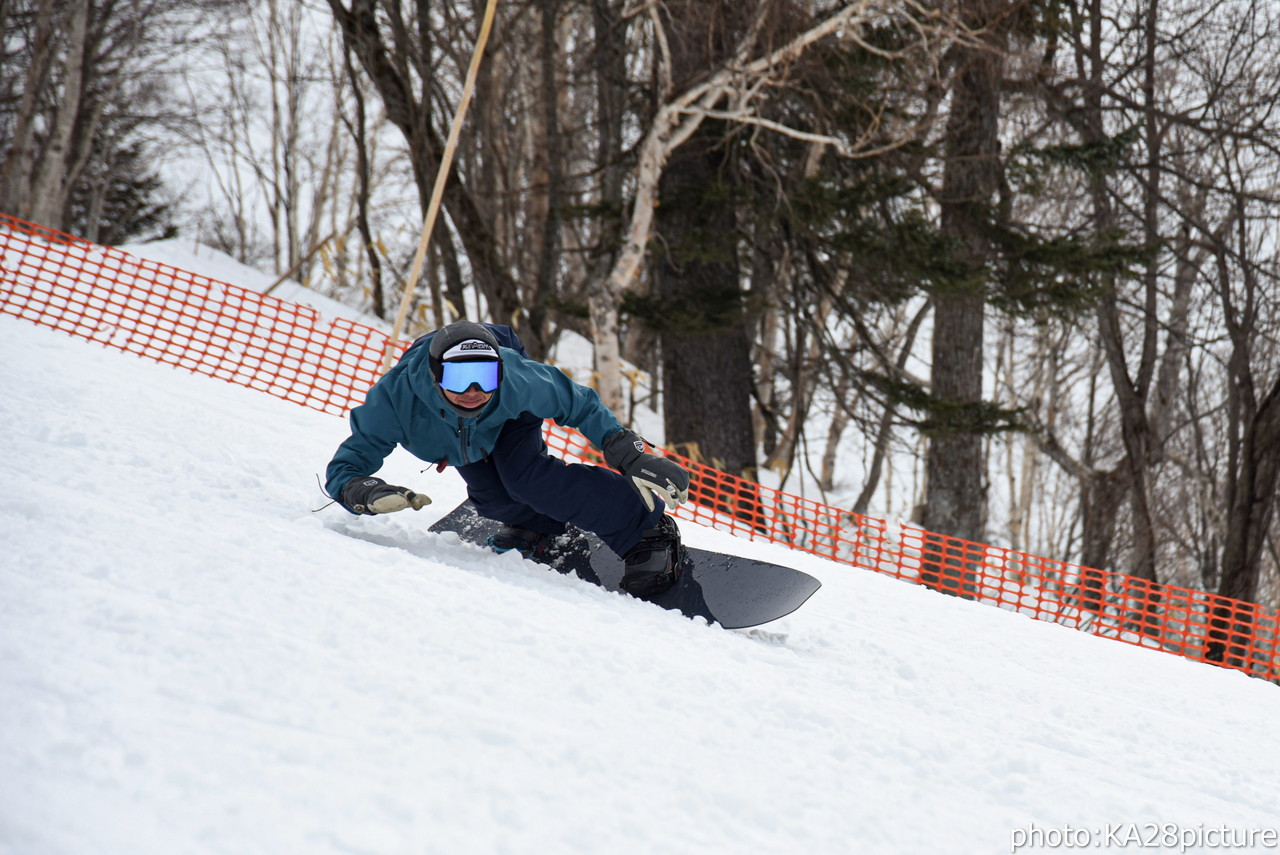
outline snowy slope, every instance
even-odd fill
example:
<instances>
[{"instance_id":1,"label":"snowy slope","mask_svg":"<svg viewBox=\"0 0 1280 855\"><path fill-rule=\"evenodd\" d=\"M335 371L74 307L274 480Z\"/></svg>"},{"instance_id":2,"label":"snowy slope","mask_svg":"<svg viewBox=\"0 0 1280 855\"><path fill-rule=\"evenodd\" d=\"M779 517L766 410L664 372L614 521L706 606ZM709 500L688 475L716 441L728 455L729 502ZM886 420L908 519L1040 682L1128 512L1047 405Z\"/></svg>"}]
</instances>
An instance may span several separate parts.
<instances>
[{"instance_id":1,"label":"snowy slope","mask_svg":"<svg viewBox=\"0 0 1280 855\"><path fill-rule=\"evenodd\" d=\"M1065 630L768 545L750 544L685 524L687 542L786 562L822 578L825 587L795 615L752 633L727 632L425 531L464 494L459 479L395 456L383 474L435 497L425 511L358 519L324 503L314 479L346 432L343 421L207 377L186 374L9 318L0 318L0 437L0 853L7 855L245 853L993 853L1010 851L1015 830L1180 828L1251 830L1277 826L1280 688L1231 672Z\"/></svg>"},{"instance_id":2,"label":"snowy slope","mask_svg":"<svg viewBox=\"0 0 1280 855\"><path fill-rule=\"evenodd\" d=\"M146 243L124 245L117 248L131 255L183 270L194 271L217 281L230 283L263 293L270 291L272 296L311 307L327 319L344 318L385 330L390 327L373 316L368 315L302 285L294 279L287 279L275 287L275 278L236 260L226 253L184 238L174 238Z\"/></svg>"}]
</instances>

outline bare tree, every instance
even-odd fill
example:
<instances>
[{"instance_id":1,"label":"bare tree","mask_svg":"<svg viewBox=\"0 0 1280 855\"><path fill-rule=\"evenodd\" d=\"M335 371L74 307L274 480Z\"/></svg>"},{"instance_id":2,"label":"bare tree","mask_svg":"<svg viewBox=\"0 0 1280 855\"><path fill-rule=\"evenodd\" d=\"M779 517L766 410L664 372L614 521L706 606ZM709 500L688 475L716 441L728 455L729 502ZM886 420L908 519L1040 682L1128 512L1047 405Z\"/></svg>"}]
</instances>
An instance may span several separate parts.
<instances>
[{"instance_id":1,"label":"bare tree","mask_svg":"<svg viewBox=\"0 0 1280 855\"><path fill-rule=\"evenodd\" d=\"M1056 426L1038 421L1037 446L1076 481L1081 524L1073 549L1086 566L1122 568L1139 576L1256 598L1276 563L1267 546L1271 536L1269 431L1274 372L1271 245L1279 144L1273 129L1277 84L1267 72L1280 50L1276 17L1269 5L1245 0L1193 8L1149 0L1114 7L1078 6L1062 53L1046 50L1055 70L1037 75L1043 133L1056 142L1071 141L1054 152L1076 165L1057 175L1059 187L1075 187L1076 197L1059 191L1039 211L1097 235L1122 233L1148 250L1136 269L1094 272L1100 296L1091 324L1081 321L1074 354L1060 363L1055 381L1077 408L1060 412Z\"/></svg>"},{"instance_id":2,"label":"bare tree","mask_svg":"<svg viewBox=\"0 0 1280 855\"><path fill-rule=\"evenodd\" d=\"M99 223L83 220L102 210L113 183L134 171L137 180L147 181L137 154L148 139L141 126L163 121L162 70L173 68L207 13L228 5L220 0L184 4L175 0L127 0L105 4L90 0L15 0L4 5L5 43L0 89L0 198L6 211L59 229L77 228L96 236Z\"/></svg>"},{"instance_id":3,"label":"bare tree","mask_svg":"<svg viewBox=\"0 0 1280 855\"><path fill-rule=\"evenodd\" d=\"M331 249L356 226L357 215L347 200L358 196L359 175L371 180L372 166L352 166L358 158L351 150L351 134L342 117L349 91L336 85L343 78L328 21L309 12L303 5L269 0L250 9L244 26L206 38L201 54L219 67L225 85L208 88L203 73L189 77L187 91L192 119L178 129L206 166L205 172L214 187L206 218L221 227L207 240L246 262L267 264L276 272L310 282L323 250Z\"/></svg>"}]
</instances>

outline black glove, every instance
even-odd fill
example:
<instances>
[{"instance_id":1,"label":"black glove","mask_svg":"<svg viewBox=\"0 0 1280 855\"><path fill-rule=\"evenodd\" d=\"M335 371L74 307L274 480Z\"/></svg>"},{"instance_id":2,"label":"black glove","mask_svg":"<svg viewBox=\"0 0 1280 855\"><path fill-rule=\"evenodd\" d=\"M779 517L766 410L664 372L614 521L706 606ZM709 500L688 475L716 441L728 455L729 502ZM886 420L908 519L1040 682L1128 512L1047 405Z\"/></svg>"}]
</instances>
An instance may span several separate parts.
<instances>
[{"instance_id":1,"label":"black glove","mask_svg":"<svg viewBox=\"0 0 1280 855\"><path fill-rule=\"evenodd\" d=\"M673 461L647 452L645 441L630 430L624 429L613 433L605 442L602 449L606 463L628 477L650 511L654 509L653 492L661 497L669 510L673 510L681 503L688 500L690 477L688 472Z\"/></svg>"},{"instance_id":2,"label":"black glove","mask_svg":"<svg viewBox=\"0 0 1280 855\"><path fill-rule=\"evenodd\" d=\"M348 481L342 490L339 500L341 504L353 513L371 515L394 512L411 507L415 510L419 510L432 501L429 497L403 487L389 485L378 477L357 477Z\"/></svg>"}]
</instances>

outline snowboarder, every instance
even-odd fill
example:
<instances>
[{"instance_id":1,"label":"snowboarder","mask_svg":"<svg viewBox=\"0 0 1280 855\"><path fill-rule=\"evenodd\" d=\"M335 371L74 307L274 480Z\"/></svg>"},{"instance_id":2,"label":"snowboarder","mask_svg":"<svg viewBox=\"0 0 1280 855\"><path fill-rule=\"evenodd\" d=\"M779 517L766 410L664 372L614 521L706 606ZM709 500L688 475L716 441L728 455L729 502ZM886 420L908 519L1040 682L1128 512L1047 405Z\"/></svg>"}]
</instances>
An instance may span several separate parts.
<instances>
[{"instance_id":1,"label":"snowboarder","mask_svg":"<svg viewBox=\"0 0 1280 855\"><path fill-rule=\"evenodd\" d=\"M675 583L680 565L680 533L674 521L654 499L655 493L672 510L688 498L689 474L675 462L649 452L643 439L623 426L592 390L575 383L555 367L531 360L513 330L506 326L459 321L417 340L350 413L351 436L340 445L326 471L326 492L353 514L376 514L423 507L430 498L373 476L397 444L426 462L456 466L479 513L504 524L489 543L496 551L520 550L526 557L542 555L568 523L597 535L625 561L622 588L637 597L652 598ZM619 472L587 464L568 464L548 454L542 431L544 418L579 430L603 453L606 463Z\"/></svg>"}]
</instances>

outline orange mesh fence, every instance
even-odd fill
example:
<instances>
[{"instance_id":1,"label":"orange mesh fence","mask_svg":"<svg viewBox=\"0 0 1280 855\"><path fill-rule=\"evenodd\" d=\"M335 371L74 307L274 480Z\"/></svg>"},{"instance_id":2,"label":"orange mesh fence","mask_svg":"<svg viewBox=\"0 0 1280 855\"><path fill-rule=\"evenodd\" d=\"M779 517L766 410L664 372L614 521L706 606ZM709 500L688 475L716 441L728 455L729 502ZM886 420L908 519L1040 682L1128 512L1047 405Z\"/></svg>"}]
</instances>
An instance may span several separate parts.
<instances>
[{"instance_id":1,"label":"orange mesh fence","mask_svg":"<svg viewBox=\"0 0 1280 855\"><path fill-rule=\"evenodd\" d=\"M669 454L692 472L691 503L681 506L674 515L752 540L775 542L834 561L875 571L951 594L1093 634L1237 669L1272 680L1280 679L1277 659L1280 618L1276 610L1191 589L1172 586L928 532L917 527L867 517L760 485L674 454ZM548 445L563 455L599 462L599 456L580 434L558 427L548 432Z\"/></svg>"},{"instance_id":2,"label":"orange mesh fence","mask_svg":"<svg viewBox=\"0 0 1280 855\"><path fill-rule=\"evenodd\" d=\"M0 311L151 359L253 388L326 412L340 414L359 403L379 375L386 334L344 319L325 320L314 310L0 215ZM752 540L772 542L1089 633L1279 680L1280 617L1276 609L932 533L910 526L866 517L767 487L673 454L692 473L691 500L675 515ZM565 457L600 462L599 454L577 432L549 425L546 438L553 451Z\"/></svg>"},{"instance_id":3,"label":"orange mesh fence","mask_svg":"<svg viewBox=\"0 0 1280 855\"><path fill-rule=\"evenodd\" d=\"M377 377L388 335L367 326L344 319L323 320L317 310L256 292L0 215L0 311L154 360L257 389L323 411L340 414L359 403Z\"/></svg>"}]
</instances>

